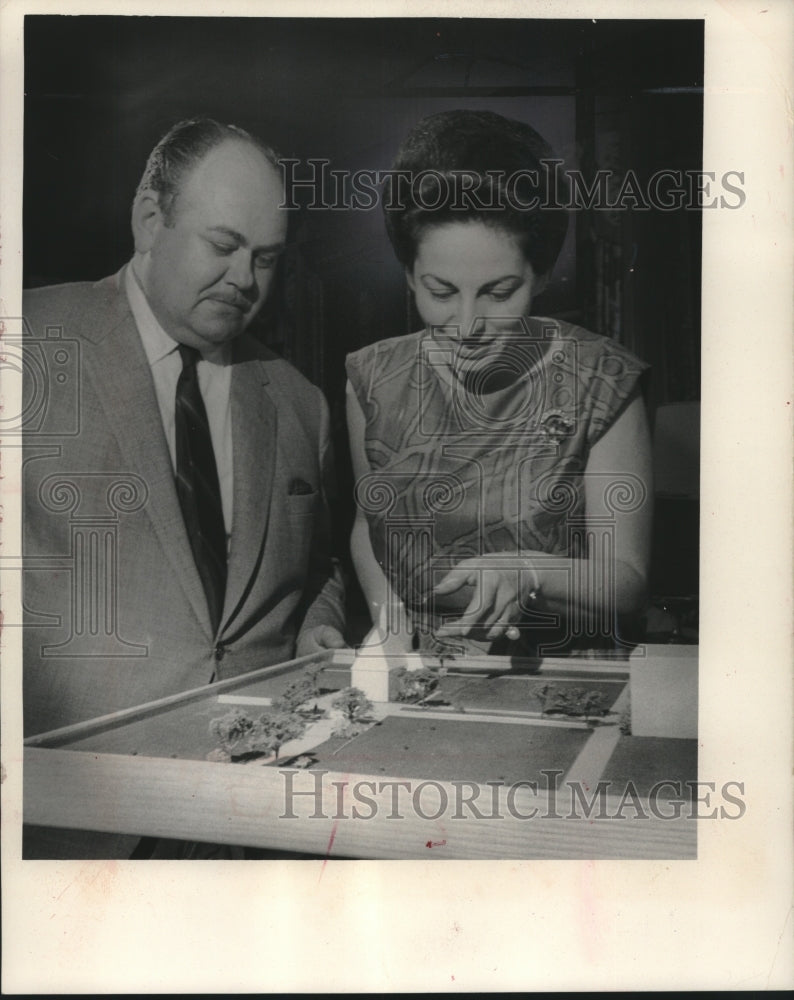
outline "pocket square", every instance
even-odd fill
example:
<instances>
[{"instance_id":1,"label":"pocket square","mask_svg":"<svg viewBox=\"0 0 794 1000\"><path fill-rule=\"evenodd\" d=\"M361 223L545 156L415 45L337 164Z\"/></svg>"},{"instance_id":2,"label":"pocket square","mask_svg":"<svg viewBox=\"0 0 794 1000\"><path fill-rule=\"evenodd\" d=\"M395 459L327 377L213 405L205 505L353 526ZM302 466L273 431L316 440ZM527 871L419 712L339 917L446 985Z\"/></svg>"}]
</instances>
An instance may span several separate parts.
<instances>
[{"instance_id":1,"label":"pocket square","mask_svg":"<svg viewBox=\"0 0 794 1000\"><path fill-rule=\"evenodd\" d=\"M288 493L290 496L311 494L315 492L312 486L301 478L295 478L290 481L289 486Z\"/></svg>"}]
</instances>

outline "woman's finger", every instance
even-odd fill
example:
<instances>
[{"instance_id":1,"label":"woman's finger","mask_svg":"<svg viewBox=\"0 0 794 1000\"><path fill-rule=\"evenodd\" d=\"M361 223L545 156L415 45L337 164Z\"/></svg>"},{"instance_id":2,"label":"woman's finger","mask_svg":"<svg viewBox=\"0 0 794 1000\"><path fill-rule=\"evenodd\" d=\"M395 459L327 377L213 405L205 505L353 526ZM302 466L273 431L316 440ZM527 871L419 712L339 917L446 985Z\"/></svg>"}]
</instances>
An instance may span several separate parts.
<instances>
[{"instance_id":1,"label":"woman's finger","mask_svg":"<svg viewBox=\"0 0 794 1000\"><path fill-rule=\"evenodd\" d=\"M444 595L452 593L460 589L465 586L471 586L477 584L477 579L476 574L473 574L470 569L460 568L455 568L450 571L440 582L433 587L432 593L438 595Z\"/></svg>"},{"instance_id":2,"label":"woman's finger","mask_svg":"<svg viewBox=\"0 0 794 1000\"><path fill-rule=\"evenodd\" d=\"M492 625L487 635L488 639L497 639L513 630L515 631L513 624L517 619L519 615L517 602L513 599L510 599L498 614L485 623L486 627Z\"/></svg>"}]
</instances>

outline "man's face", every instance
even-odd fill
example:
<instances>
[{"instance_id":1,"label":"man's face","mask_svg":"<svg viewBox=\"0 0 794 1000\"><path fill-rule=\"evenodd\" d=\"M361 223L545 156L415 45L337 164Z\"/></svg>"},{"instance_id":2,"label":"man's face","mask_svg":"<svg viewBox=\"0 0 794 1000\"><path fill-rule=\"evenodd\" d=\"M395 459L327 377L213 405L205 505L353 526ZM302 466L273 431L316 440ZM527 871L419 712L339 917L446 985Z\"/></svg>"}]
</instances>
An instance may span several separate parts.
<instances>
[{"instance_id":1,"label":"man's face","mask_svg":"<svg viewBox=\"0 0 794 1000\"><path fill-rule=\"evenodd\" d=\"M210 151L183 179L168 222L158 207L149 216L142 246L136 236L140 265L136 269L153 312L165 331L179 342L193 346L208 356L239 335L247 326L265 301L286 235L286 211L277 207L283 198L280 174L253 145L230 140Z\"/></svg>"}]
</instances>

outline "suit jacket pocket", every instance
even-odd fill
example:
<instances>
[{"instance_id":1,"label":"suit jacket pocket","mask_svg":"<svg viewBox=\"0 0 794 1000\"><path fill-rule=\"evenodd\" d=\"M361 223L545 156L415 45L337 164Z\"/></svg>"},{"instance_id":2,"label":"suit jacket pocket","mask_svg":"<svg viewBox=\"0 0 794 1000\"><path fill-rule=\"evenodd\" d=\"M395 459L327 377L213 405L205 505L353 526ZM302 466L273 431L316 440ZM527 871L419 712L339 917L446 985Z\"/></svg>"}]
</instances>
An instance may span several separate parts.
<instances>
[{"instance_id":1,"label":"suit jacket pocket","mask_svg":"<svg viewBox=\"0 0 794 1000\"><path fill-rule=\"evenodd\" d=\"M316 512L319 501L319 496L318 492L314 491L309 493L294 493L288 494L285 500L287 513L291 517L301 517L313 515Z\"/></svg>"}]
</instances>

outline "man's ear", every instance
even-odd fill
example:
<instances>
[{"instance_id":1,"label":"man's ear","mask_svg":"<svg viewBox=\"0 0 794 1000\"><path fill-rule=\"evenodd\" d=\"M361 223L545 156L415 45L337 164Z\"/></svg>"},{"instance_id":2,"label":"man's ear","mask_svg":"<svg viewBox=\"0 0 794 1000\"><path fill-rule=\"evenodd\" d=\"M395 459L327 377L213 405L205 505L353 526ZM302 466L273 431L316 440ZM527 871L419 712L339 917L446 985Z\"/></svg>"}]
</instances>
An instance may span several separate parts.
<instances>
[{"instance_id":1,"label":"man's ear","mask_svg":"<svg viewBox=\"0 0 794 1000\"><path fill-rule=\"evenodd\" d=\"M152 191L144 191L135 198L132 211L132 228L136 253L147 253L151 248L157 234L164 221L157 194Z\"/></svg>"}]
</instances>

